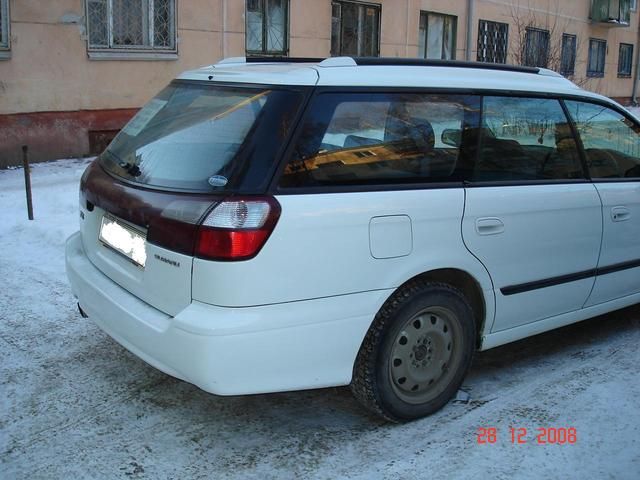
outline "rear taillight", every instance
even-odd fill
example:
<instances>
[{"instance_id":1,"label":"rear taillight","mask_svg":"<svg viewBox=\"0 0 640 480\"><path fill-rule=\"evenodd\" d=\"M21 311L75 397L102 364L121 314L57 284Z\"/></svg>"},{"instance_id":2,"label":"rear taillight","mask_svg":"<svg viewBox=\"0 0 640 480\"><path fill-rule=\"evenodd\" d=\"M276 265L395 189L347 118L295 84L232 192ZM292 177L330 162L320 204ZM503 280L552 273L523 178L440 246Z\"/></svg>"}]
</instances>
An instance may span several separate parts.
<instances>
[{"instance_id":1,"label":"rear taillight","mask_svg":"<svg viewBox=\"0 0 640 480\"><path fill-rule=\"evenodd\" d=\"M196 256L204 259L230 261L251 259L256 256L262 248L273 231L280 215L280 204L272 197L251 197L239 198L235 197L217 204L202 222L198 230L195 251Z\"/></svg>"}]
</instances>

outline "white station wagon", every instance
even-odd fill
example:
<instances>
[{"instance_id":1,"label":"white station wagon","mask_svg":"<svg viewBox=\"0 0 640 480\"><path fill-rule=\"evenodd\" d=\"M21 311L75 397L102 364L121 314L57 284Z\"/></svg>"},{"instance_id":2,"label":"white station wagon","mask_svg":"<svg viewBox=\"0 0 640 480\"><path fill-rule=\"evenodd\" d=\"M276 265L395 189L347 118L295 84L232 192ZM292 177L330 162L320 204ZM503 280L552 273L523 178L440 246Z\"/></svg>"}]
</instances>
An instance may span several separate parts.
<instances>
[{"instance_id":1,"label":"white station wagon","mask_svg":"<svg viewBox=\"0 0 640 480\"><path fill-rule=\"evenodd\" d=\"M445 405L461 385L476 350L484 350L640 302L640 128L637 120L612 100L581 89L559 75L544 69L473 63L339 57L322 60L229 59L182 75L154 98L126 125L103 154L86 169L80 185L80 230L67 241L67 272L81 311L126 348L156 368L220 396L349 385L365 407L390 420L404 421L430 414Z\"/></svg>"}]
</instances>

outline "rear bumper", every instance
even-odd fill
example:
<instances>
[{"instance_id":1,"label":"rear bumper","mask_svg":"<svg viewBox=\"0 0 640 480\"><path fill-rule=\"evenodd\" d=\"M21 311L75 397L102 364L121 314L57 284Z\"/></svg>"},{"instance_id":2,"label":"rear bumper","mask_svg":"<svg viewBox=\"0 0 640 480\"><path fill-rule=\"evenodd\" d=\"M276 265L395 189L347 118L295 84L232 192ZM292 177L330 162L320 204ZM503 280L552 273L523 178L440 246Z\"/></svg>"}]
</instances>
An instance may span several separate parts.
<instances>
[{"instance_id":1,"label":"rear bumper","mask_svg":"<svg viewBox=\"0 0 640 480\"><path fill-rule=\"evenodd\" d=\"M74 294L78 297L80 306L92 320L119 343L146 362L168 374L192 383L206 391L221 395L249 394L315 388L348 384L351 380L353 364L363 338L376 312L391 292L386 290L297 302L253 307L236 308L220 307L194 302L174 317L169 316L137 298L104 275L89 261L83 249L80 234L76 233L68 239L66 247L66 269Z\"/></svg>"}]
</instances>

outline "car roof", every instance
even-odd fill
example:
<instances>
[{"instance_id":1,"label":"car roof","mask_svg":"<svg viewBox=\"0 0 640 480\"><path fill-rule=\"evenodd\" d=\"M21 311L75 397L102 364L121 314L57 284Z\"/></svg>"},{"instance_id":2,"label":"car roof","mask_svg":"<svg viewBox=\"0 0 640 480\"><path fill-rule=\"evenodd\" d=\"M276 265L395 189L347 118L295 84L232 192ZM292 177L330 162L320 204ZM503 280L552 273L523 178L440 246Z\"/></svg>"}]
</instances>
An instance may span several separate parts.
<instances>
[{"instance_id":1,"label":"car roof","mask_svg":"<svg viewBox=\"0 0 640 480\"><path fill-rule=\"evenodd\" d=\"M252 58L236 57L181 74L177 79L268 85L297 85L339 87L405 87L522 92L539 92L570 95L579 95L611 101L605 97L582 89L558 73L546 69L476 62L438 61L417 59L332 57L327 59L263 58Z\"/></svg>"}]
</instances>

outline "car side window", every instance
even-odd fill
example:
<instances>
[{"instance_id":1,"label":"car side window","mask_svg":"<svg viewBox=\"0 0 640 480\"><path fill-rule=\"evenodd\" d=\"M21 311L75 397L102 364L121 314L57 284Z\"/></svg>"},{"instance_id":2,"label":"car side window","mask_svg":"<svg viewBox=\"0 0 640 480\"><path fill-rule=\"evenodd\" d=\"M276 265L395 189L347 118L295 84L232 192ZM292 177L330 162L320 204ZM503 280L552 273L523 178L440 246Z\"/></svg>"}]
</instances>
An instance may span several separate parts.
<instances>
[{"instance_id":1,"label":"car side window","mask_svg":"<svg viewBox=\"0 0 640 480\"><path fill-rule=\"evenodd\" d=\"M475 100L465 96L407 93L324 93L317 96L312 103L291 158L282 175L279 186L283 188L319 186L334 186L436 182L461 181L458 162L462 132L466 127L472 111L477 112L478 108L472 105Z\"/></svg>"},{"instance_id":2,"label":"car side window","mask_svg":"<svg viewBox=\"0 0 640 480\"><path fill-rule=\"evenodd\" d=\"M486 96L483 101L481 124L478 134L480 138L478 159L472 177L472 181L540 181L549 180L580 179L585 177L576 142L569 124L559 101L554 99Z\"/></svg>"},{"instance_id":3,"label":"car side window","mask_svg":"<svg viewBox=\"0 0 640 480\"><path fill-rule=\"evenodd\" d=\"M583 145L589 171L592 178L640 178L640 128L625 116L606 106L591 103L574 101L566 101L565 103L575 123Z\"/></svg>"}]
</instances>

